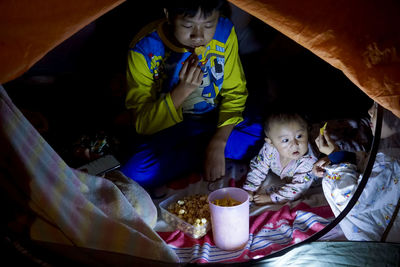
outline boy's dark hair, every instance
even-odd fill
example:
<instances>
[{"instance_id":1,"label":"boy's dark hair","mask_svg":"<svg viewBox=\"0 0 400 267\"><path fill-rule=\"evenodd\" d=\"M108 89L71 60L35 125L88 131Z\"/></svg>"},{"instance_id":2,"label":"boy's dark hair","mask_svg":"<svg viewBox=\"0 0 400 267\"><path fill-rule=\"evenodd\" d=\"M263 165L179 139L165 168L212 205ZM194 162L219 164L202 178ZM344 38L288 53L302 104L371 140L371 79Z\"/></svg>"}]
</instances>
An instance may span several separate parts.
<instances>
[{"instance_id":1,"label":"boy's dark hair","mask_svg":"<svg viewBox=\"0 0 400 267\"><path fill-rule=\"evenodd\" d=\"M204 17L210 16L214 10L223 13L222 11L226 8L226 4L227 4L226 0L166 0L164 6L166 8L171 19L174 19L176 16L181 15L190 17L194 17L197 13L199 9L200 9Z\"/></svg>"},{"instance_id":2,"label":"boy's dark hair","mask_svg":"<svg viewBox=\"0 0 400 267\"><path fill-rule=\"evenodd\" d=\"M277 111L275 112L271 112L267 115L265 120L264 121L264 131L266 136L268 137L271 129L271 125L276 122L280 123L297 122L304 125L308 132L308 124L305 118L299 114L295 112L290 111L284 112L286 111Z\"/></svg>"}]
</instances>

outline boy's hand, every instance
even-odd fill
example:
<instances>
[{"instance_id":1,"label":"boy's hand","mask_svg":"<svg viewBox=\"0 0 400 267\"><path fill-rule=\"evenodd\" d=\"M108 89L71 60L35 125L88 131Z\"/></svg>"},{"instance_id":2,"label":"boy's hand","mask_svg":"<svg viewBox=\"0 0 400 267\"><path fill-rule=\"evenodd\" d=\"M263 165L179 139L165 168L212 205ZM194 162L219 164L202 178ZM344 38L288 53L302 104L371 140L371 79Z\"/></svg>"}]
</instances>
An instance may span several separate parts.
<instances>
[{"instance_id":1,"label":"boy's hand","mask_svg":"<svg viewBox=\"0 0 400 267\"><path fill-rule=\"evenodd\" d=\"M335 151L338 151L339 149L337 145L331 140L327 131L328 130L324 130L322 135L321 132L318 137L315 140L315 142L320 152L326 155L328 155Z\"/></svg>"},{"instance_id":2,"label":"boy's hand","mask_svg":"<svg viewBox=\"0 0 400 267\"><path fill-rule=\"evenodd\" d=\"M268 194L255 194L253 197L253 201L258 205L263 205L274 204L271 199L270 195Z\"/></svg>"},{"instance_id":3,"label":"boy's hand","mask_svg":"<svg viewBox=\"0 0 400 267\"><path fill-rule=\"evenodd\" d=\"M179 82L175 88L171 92L171 97L173 102L176 109L178 109L189 95L196 89L201 85L203 77L203 73L199 65L198 66L199 60L196 54L191 54L184 62L179 75Z\"/></svg>"},{"instance_id":4,"label":"boy's hand","mask_svg":"<svg viewBox=\"0 0 400 267\"><path fill-rule=\"evenodd\" d=\"M184 62L179 75L179 82L177 86L171 91L171 97L174 104L175 108L179 108L187 97L196 89L201 85L203 77L203 73L199 65L198 66L199 60L195 54L191 54Z\"/></svg>"},{"instance_id":5,"label":"boy's hand","mask_svg":"<svg viewBox=\"0 0 400 267\"><path fill-rule=\"evenodd\" d=\"M218 128L216 132L210 141L208 146L207 146L204 165L204 172L205 180L213 181L224 176L225 174L225 149L226 143L235 125L231 124L232 125L226 125Z\"/></svg>"},{"instance_id":6,"label":"boy's hand","mask_svg":"<svg viewBox=\"0 0 400 267\"><path fill-rule=\"evenodd\" d=\"M314 163L312 171L315 176L322 178L324 176L325 172L325 166L331 163L328 157L323 157L325 158L322 158L316 162Z\"/></svg>"},{"instance_id":7,"label":"boy's hand","mask_svg":"<svg viewBox=\"0 0 400 267\"><path fill-rule=\"evenodd\" d=\"M195 54L191 54L185 61L179 74L180 84L182 84L185 88L187 90L191 92L198 88L201 84L203 77L203 73L199 65L199 59L197 55Z\"/></svg>"},{"instance_id":8,"label":"boy's hand","mask_svg":"<svg viewBox=\"0 0 400 267\"><path fill-rule=\"evenodd\" d=\"M225 143L215 138L212 138L207 148L206 153L205 164L204 168L205 174L205 179L209 181L214 181L220 178L225 175Z\"/></svg>"}]
</instances>

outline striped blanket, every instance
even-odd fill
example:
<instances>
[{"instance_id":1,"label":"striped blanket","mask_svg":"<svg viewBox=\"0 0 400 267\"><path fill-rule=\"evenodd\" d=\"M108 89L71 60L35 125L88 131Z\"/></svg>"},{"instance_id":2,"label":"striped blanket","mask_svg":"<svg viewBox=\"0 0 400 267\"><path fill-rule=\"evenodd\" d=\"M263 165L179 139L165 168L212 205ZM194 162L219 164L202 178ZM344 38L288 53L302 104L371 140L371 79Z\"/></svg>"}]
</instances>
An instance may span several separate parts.
<instances>
[{"instance_id":1,"label":"striped blanket","mask_svg":"<svg viewBox=\"0 0 400 267\"><path fill-rule=\"evenodd\" d=\"M23 236L34 240L125 254L153 260L158 260L166 262L175 262L179 261L173 250L160 238L152 228L156 221L157 210L148 193L135 182L121 174L116 175L109 179L90 175L70 167L65 162L37 131L14 104L7 94L4 88L0 84L0 192L3 198L7 200L3 205L14 209L6 214L2 208L2 220L11 220L10 225L19 226L12 228L30 236Z\"/></svg>"},{"instance_id":2,"label":"striped blanket","mask_svg":"<svg viewBox=\"0 0 400 267\"><path fill-rule=\"evenodd\" d=\"M260 258L302 241L325 227L334 217L334 216L329 206L312 207L302 202L292 208L286 205L276 211L266 211L259 215L250 217L250 229L249 240L247 244L243 249L231 251L225 251L218 248L214 244L211 229L202 239L194 239L189 237L179 230L171 232L160 232L158 233L166 242L169 246L173 248L179 257L181 262L198 263L233 262L239 262Z\"/></svg>"}]
</instances>

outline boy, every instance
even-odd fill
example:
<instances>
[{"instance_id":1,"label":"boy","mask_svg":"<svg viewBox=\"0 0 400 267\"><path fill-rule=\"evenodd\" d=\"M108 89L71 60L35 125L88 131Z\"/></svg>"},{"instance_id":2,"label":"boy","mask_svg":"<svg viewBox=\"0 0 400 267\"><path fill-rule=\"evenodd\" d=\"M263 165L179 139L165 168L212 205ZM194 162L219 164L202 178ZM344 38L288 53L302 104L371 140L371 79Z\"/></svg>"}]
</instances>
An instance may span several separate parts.
<instances>
[{"instance_id":1,"label":"boy","mask_svg":"<svg viewBox=\"0 0 400 267\"><path fill-rule=\"evenodd\" d=\"M242 113L244 109L247 96L246 83L238 52L238 43L233 25L228 19L221 16L221 11L225 4L225 0L200 0L188 1L176 0L169 1L164 11L166 19L151 24L142 30L133 40L128 57L126 107L132 111L136 130L143 138L134 155L122 166L122 172L145 187L157 186L192 171L204 162L204 175L206 180L215 180L225 175L225 157L236 159L248 157L249 147L257 145L262 139L262 125L243 123ZM235 126L239 131L235 135L232 131Z\"/></svg>"}]
</instances>

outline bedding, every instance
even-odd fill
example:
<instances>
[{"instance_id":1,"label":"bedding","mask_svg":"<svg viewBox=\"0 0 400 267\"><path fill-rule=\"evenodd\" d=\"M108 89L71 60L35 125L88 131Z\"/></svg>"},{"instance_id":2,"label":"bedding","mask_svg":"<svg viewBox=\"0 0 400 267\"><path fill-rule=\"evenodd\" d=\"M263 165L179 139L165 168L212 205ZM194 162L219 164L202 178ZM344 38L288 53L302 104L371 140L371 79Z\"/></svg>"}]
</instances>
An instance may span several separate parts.
<instances>
[{"instance_id":1,"label":"bedding","mask_svg":"<svg viewBox=\"0 0 400 267\"><path fill-rule=\"evenodd\" d=\"M175 262L179 260L174 252L152 229L156 221L156 209L148 193L134 181L121 175L114 175L109 179L88 174L70 167L50 146L17 108L8 96L4 89L0 84L0 145L1 149L0 158L0 195L3 201L1 202L4 231L12 230L12 236L17 235L26 239L94 249L118 253L167 262Z\"/></svg>"},{"instance_id":2,"label":"bedding","mask_svg":"<svg viewBox=\"0 0 400 267\"><path fill-rule=\"evenodd\" d=\"M212 229L208 231L206 235L198 239L193 238L167 224L160 215L157 224L154 229L160 236L177 254L181 262L190 263L242 262L263 257L304 240L324 228L334 217L332 212L324 197L320 186L316 183L302 199L285 205L278 204L262 206L250 205L250 226L249 241L243 249L231 251L224 251L218 248L214 243L212 235ZM152 199L157 205L170 196L177 194L185 195L202 194L207 194L219 188L230 186L241 186L248 169L246 164L233 161L227 161L227 176L215 182L207 182L201 179L200 175L196 174L169 184L164 189L164 194L162 198ZM332 234L329 238L334 239L341 237L341 232L337 230L336 234Z\"/></svg>"},{"instance_id":3,"label":"bedding","mask_svg":"<svg viewBox=\"0 0 400 267\"><path fill-rule=\"evenodd\" d=\"M189 237L178 230L170 232L159 232L159 234L174 250L182 262L201 263L230 262L240 262L263 257L304 240L325 227L330 222L333 215L329 206L311 207L304 203L301 203L293 208L286 205L276 211L266 211L259 215L250 217L250 231L248 243L243 249L230 251L225 251L218 248L214 243L211 230L203 237L197 240Z\"/></svg>"}]
</instances>

